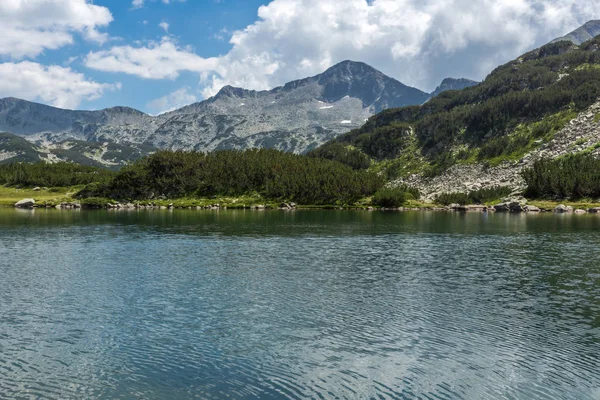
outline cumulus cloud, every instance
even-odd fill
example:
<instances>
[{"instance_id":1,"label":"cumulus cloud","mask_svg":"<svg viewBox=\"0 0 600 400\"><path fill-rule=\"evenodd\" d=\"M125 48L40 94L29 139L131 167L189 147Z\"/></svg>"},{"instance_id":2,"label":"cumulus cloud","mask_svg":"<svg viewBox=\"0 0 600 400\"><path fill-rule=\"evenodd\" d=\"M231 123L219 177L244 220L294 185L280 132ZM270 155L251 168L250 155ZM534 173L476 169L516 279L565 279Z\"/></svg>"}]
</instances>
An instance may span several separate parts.
<instances>
[{"instance_id":1,"label":"cumulus cloud","mask_svg":"<svg viewBox=\"0 0 600 400\"><path fill-rule=\"evenodd\" d=\"M159 42L152 42L143 47L117 46L105 51L90 52L85 59L85 65L91 68L108 72L122 72L148 79L176 79L182 71L189 71L203 73L214 70L218 64L218 58L203 58L194 53L192 49L179 47L171 38L165 37Z\"/></svg>"},{"instance_id":2,"label":"cumulus cloud","mask_svg":"<svg viewBox=\"0 0 600 400\"><path fill-rule=\"evenodd\" d=\"M274 0L258 9L258 20L244 29L233 33L230 52L215 59L203 59L187 48L180 49L168 39L140 48L125 46L88 54L87 65L98 69L124 72L147 78L174 78L181 70L195 71L200 74L205 96L213 95L225 84L254 89L267 89L295 79L319 73L337 62L347 59L366 62L407 84L431 91L446 76L482 79L492 68L577 27L590 19L600 16L600 3L596 0Z\"/></svg>"},{"instance_id":3,"label":"cumulus cloud","mask_svg":"<svg viewBox=\"0 0 600 400\"><path fill-rule=\"evenodd\" d=\"M94 100L100 98L106 90L120 90L120 84L105 84L86 79L83 74L75 72L70 68L58 66L46 66L28 61L17 63L0 63L0 97L12 96L34 101L41 101L62 108L75 108L84 100Z\"/></svg>"},{"instance_id":4,"label":"cumulus cloud","mask_svg":"<svg viewBox=\"0 0 600 400\"><path fill-rule=\"evenodd\" d=\"M190 92L190 88L182 88L172 93L154 100L147 104L147 108L156 115L175 110L195 102L198 100L196 96Z\"/></svg>"},{"instance_id":5,"label":"cumulus cloud","mask_svg":"<svg viewBox=\"0 0 600 400\"><path fill-rule=\"evenodd\" d=\"M160 24L159 22L159 27L165 31L167 34L169 29L170 24L164 21L163 20Z\"/></svg>"},{"instance_id":6,"label":"cumulus cloud","mask_svg":"<svg viewBox=\"0 0 600 400\"><path fill-rule=\"evenodd\" d=\"M16 59L37 56L46 49L55 49L73 43L73 33L78 33L88 40L102 43L107 40L108 36L97 29L107 26L113 19L108 8L95 5L85 0L1 0L0 5L0 26L2 26L2 33L0 37L0 56L4 55Z\"/></svg>"}]
</instances>

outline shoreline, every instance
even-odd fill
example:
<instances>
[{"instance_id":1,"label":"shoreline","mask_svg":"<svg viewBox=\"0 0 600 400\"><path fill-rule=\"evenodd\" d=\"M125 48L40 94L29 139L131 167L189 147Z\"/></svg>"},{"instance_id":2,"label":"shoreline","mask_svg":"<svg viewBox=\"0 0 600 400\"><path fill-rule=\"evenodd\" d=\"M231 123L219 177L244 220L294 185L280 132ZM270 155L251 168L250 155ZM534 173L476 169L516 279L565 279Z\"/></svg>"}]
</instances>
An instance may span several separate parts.
<instances>
[{"instance_id":1,"label":"shoreline","mask_svg":"<svg viewBox=\"0 0 600 400\"><path fill-rule=\"evenodd\" d=\"M461 214L488 213L499 214L571 214L575 215L590 214L600 214L600 207L579 208L563 204L559 204L553 207L526 206L519 209L508 209L501 205L492 206L482 205L453 205L449 206L435 205L426 205L398 207L352 206L320 205L290 205L286 203L277 206L269 205L224 205L216 204L204 206L193 206L175 205L171 202L167 205L161 205L134 203L118 203L104 206L90 205L78 202L65 202L58 204L28 204L19 206L15 205L0 204L0 208L20 210L49 210L96 211L100 210L111 211L172 211L176 210L183 211L265 211L331 211L406 212L447 212ZM541 202L546 205L555 203Z\"/></svg>"},{"instance_id":2,"label":"shoreline","mask_svg":"<svg viewBox=\"0 0 600 400\"><path fill-rule=\"evenodd\" d=\"M0 208L38 209L67 209L148 210L261 210L325 210L374 211L415 211L473 213L495 212L504 213L546 213L550 212L582 214L600 214L600 202L588 200L577 201L531 200L518 196L489 202L479 205L465 205L459 204L443 205L413 200L409 200L401 207L382 207L372 205L370 199L364 199L352 205L323 204L325 205L298 204L291 202L269 201L256 194L236 197L194 198L147 200L120 202L112 199L98 198L75 199L74 195L81 189L77 187L63 188L59 191L36 188L32 189L20 189L0 186Z\"/></svg>"}]
</instances>

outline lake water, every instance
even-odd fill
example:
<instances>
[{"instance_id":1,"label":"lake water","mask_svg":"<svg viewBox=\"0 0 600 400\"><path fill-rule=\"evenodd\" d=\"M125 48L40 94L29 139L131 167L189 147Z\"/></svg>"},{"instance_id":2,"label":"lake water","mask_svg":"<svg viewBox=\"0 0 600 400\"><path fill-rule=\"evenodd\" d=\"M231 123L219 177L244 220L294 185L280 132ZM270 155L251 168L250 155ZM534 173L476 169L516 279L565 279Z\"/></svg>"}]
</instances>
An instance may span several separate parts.
<instances>
[{"instance_id":1,"label":"lake water","mask_svg":"<svg viewBox=\"0 0 600 400\"><path fill-rule=\"evenodd\" d=\"M145 211L121 212L0 209L0 399L223 399L600 399L600 216L473 214L420 212L402 213L334 211Z\"/></svg>"}]
</instances>

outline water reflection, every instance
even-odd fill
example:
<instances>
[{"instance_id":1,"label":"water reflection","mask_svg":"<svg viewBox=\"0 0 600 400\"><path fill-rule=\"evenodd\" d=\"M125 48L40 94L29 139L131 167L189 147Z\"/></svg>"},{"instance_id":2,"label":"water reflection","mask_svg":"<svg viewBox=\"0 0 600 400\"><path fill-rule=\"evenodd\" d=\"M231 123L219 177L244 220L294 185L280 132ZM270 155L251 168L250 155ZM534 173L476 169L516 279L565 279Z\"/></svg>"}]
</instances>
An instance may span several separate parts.
<instances>
[{"instance_id":1,"label":"water reflection","mask_svg":"<svg viewBox=\"0 0 600 400\"><path fill-rule=\"evenodd\" d=\"M0 393L10 398L344 398L429 398L450 399L511 398L544 399L598 399L600 383L600 297L600 217L580 216L425 213L196 211L108 213L47 210L19 213L0 210Z\"/></svg>"}]
</instances>

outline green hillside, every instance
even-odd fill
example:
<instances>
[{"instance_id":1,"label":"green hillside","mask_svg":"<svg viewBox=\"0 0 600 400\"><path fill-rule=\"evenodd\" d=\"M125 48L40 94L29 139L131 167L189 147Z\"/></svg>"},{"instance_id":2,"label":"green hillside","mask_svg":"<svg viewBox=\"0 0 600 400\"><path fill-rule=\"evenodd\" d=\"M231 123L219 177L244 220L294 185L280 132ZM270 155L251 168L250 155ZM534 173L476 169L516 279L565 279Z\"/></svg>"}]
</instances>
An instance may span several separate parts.
<instances>
[{"instance_id":1,"label":"green hillside","mask_svg":"<svg viewBox=\"0 0 600 400\"><path fill-rule=\"evenodd\" d=\"M373 117L362 127L331 141L312 152L311 156L337 160L358 169L370 168L376 171L384 171L389 179L420 173L426 176L435 176L455 164L483 162L493 166L507 160L515 160L552 139L555 134L580 112L592 105L600 95L600 36L579 46L564 41L546 45L496 69L479 85L461 90L445 92L423 105L387 110Z\"/></svg>"}]
</instances>

